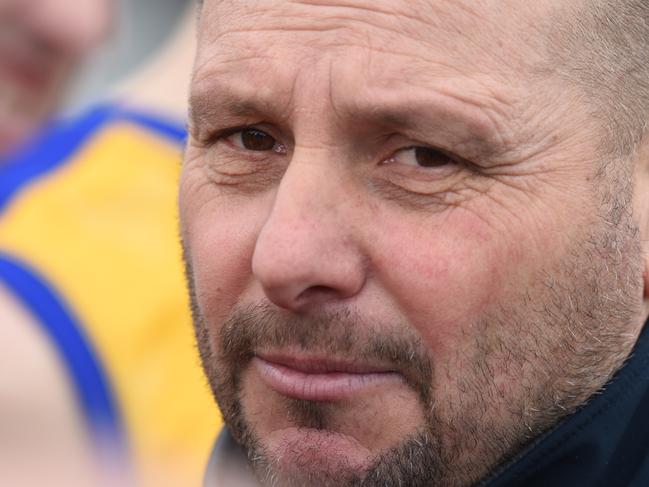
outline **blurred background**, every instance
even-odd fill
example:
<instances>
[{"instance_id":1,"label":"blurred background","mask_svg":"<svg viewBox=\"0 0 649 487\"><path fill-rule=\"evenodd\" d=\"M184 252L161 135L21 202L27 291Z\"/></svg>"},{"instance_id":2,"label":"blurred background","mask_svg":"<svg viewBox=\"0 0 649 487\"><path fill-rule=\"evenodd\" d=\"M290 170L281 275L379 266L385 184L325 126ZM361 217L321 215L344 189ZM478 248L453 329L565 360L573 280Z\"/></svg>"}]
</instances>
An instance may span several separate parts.
<instances>
[{"instance_id":1,"label":"blurred background","mask_svg":"<svg viewBox=\"0 0 649 487\"><path fill-rule=\"evenodd\" d=\"M76 110L90 103L107 90L112 83L124 77L164 44L182 16L187 4L187 0L119 0L119 15L110 38L81 70L78 80L74 83L67 96L64 106L65 111Z\"/></svg>"},{"instance_id":2,"label":"blurred background","mask_svg":"<svg viewBox=\"0 0 649 487\"><path fill-rule=\"evenodd\" d=\"M0 486L98 486L177 487L200 484L221 420L201 369L194 339L178 236L177 185L186 135L187 93L195 47L195 12L193 0L0 0L0 370L0 478Z\"/></svg>"}]
</instances>

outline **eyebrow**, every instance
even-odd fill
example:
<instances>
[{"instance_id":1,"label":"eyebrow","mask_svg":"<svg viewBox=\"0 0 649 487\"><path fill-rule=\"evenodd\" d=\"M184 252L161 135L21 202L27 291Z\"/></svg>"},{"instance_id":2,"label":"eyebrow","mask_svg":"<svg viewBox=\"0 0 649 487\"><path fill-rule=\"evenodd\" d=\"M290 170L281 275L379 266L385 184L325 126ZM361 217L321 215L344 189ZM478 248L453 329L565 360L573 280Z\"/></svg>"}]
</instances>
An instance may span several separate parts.
<instances>
[{"instance_id":1,"label":"eyebrow","mask_svg":"<svg viewBox=\"0 0 649 487\"><path fill-rule=\"evenodd\" d=\"M497 122L486 111L465 101L461 102L449 96L431 96L429 91L429 96L409 97L392 96L375 103L370 100L355 100L351 105L338 107L336 113L356 126L367 124L386 130L411 136L425 143L432 137L435 146L454 152L461 146L468 156L485 157L496 155L506 149L507 143L502 138Z\"/></svg>"},{"instance_id":2,"label":"eyebrow","mask_svg":"<svg viewBox=\"0 0 649 487\"><path fill-rule=\"evenodd\" d=\"M400 94L389 94L385 96L374 98L370 97L355 99L348 105L339 105L335 111L342 116L353 120L361 118L365 120L369 119L377 124L392 128L401 127L410 127L421 124L423 120L430 119L436 120L441 124L451 124L461 128L484 140L493 138L494 134L495 124L493 117L487 115L489 108L483 106L479 107L477 102L470 101L468 97L462 98L430 88L424 95ZM380 99L378 103L373 99Z\"/></svg>"},{"instance_id":3,"label":"eyebrow","mask_svg":"<svg viewBox=\"0 0 649 487\"><path fill-rule=\"evenodd\" d=\"M230 118L248 118L262 113L266 113L270 107L251 100L246 100L212 95L205 93L191 96L189 104L189 115L190 123L199 126L208 126L212 125L217 121Z\"/></svg>"},{"instance_id":4,"label":"eyebrow","mask_svg":"<svg viewBox=\"0 0 649 487\"><path fill-rule=\"evenodd\" d=\"M368 96L333 105L335 116L353 127L372 126L397 132L409 131L422 136L437 133L440 137L448 139L449 145L470 144L472 151L487 154L497 152L503 144L492 118L483 111L466 102L461 102L450 96L438 96L433 97L405 97L400 96L376 97ZM245 120L258 118L268 122L285 123L290 117L290 101L288 97L266 98L255 91L239 90L235 87L220 83L207 90L202 89L191 94L190 99L190 127L201 128L225 128L245 123ZM453 147L444 147L450 151Z\"/></svg>"},{"instance_id":5,"label":"eyebrow","mask_svg":"<svg viewBox=\"0 0 649 487\"><path fill-rule=\"evenodd\" d=\"M236 124L245 119L256 118L263 118L268 121L279 122L286 122L290 116L291 95L285 96L278 95L271 98L260 95L259 90L252 88L246 89L233 83L218 81L202 86L190 92L189 103L189 119L190 127L202 128L203 127L226 126L232 123Z\"/></svg>"}]
</instances>

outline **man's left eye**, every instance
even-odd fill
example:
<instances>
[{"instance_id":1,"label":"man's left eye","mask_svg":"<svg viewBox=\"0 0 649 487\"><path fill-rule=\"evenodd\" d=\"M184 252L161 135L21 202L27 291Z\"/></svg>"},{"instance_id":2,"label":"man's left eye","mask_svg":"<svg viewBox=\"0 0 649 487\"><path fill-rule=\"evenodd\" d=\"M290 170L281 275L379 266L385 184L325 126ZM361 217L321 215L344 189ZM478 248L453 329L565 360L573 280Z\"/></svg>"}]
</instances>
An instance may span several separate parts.
<instances>
[{"instance_id":1,"label":"man's left eye","mask_svg":"<svg viewBox=\"0 0 649 487\"><path fill-rule=\"evenodd\" d=\"M394 155L387 161L408 165L428 168L441 167L453 162L449 156L440 151L430 147L420 146L402 149L394 153Z\"/></svg>"},{"instance_id":2,"label":"man's left eye","mask_svg":"<svg viewBox=\"0 0 649 487\"><path fill-rule=\"evenodd\" d=\"M273 151L279 153L284 153L283 145L278 142L274 137L261 130L253 128L246 128L233 133L226 138L230 143L242 149L253 151Z\"/></svg>"}]
</instances>

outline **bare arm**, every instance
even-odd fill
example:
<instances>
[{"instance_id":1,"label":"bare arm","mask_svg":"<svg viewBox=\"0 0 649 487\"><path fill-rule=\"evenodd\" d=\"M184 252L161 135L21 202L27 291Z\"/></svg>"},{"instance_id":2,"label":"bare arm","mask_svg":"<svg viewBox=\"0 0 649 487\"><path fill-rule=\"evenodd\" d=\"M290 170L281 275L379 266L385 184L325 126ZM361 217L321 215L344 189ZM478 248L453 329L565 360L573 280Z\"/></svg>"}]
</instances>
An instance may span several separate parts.
<instances>
[{"instance_id":1,"label":"bare arm","mask_svg":"<svg viewBox=\"0 0 649 487\"><path fill-rule=\"evenodd\" d=\"M0 396L0 485L25 485L29 486L50 485L90 485L93 468L88 439L66 372L48 338L34 318L8 290L0 285Z\"/></svg>"}]
</instances>

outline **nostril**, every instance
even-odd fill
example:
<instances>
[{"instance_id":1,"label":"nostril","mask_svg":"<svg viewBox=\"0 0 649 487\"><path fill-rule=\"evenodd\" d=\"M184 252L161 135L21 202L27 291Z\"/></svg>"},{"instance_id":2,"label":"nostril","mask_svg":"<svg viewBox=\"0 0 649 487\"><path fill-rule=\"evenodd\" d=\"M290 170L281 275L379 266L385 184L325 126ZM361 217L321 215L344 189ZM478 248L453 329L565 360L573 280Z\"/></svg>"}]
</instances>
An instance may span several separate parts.
<instances>
[{"instance_id":1,"label":"nostril","mask_svg":"<svg viewBox=\"0 0 649 487\"><path fill-rule=\"evenodd\" d=\"M307 301L312 301L316 300L320 301L338 297L340 293L334 288L322 285L314 285L302 291L297 297L296 301L300 302Z\"/></svg>"}]
</instances>

